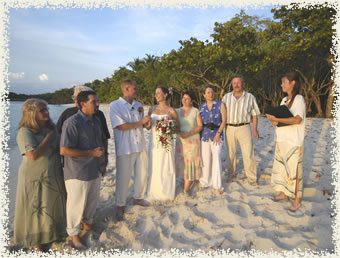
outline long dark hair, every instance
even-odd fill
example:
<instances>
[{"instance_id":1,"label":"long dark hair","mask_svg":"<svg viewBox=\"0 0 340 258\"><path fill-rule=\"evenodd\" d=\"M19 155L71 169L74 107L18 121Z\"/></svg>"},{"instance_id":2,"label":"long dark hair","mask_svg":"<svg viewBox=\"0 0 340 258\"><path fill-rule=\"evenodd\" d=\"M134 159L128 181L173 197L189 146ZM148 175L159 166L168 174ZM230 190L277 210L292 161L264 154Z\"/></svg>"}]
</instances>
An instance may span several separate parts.
<instances>
[{"instance_id":1,"label":"long dark hair","mask_svg":"<svg viewBox=\"0 0 340 258\"><path fill-rule=\"evenodd\" d=\"M158 88L162 90L163 94L167 94L166 99L167 101L170 96L170 93L168 89L169 88L167 88L163 86L158 86L156 89Z\"/></svg>"},{"instance_id":2,"label":"long dark hair","mask_svg":"<svg viewBox=\"0 0 340 258\"><path fill-rule=\"evenodd\" d=\"M300 81L300 76L297 72L293 71L293 72L286 73L282 78L287 78L289 82L295 81L295 82L292 93L292 97L288 105L288 107L289 109L292 105L296 95L299 94L301 94L302 88L301 79Z\"/></svg>"}]
</instances>

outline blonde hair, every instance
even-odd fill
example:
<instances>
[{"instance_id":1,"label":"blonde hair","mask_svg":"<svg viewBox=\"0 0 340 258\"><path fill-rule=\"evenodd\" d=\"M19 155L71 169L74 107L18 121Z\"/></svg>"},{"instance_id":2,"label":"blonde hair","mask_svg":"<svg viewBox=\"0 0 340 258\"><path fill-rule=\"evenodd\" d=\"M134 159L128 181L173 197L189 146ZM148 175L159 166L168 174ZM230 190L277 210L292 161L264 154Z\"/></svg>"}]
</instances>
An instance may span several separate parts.
<instances>
[{"instance_id":1,"label":"blonde hair","mask_svg":"<svg viewBox=\"0 0 340 258\"><path fill-rule=\"evenodd\" d=\"M36 116L39 111L38 105L42 105L46 107L47 107L48 103L44 100L40 99L36 99L32 98L34 99L27 99L24 103L22 107L22 117L18 127L19 130L21 127L25 127L31 129L34 133L38 133L42 131L38 124L36 120ZM52 130L55 126L51 120L51 119L47 122L46 126Z\"/></svg>"}]
</instances>

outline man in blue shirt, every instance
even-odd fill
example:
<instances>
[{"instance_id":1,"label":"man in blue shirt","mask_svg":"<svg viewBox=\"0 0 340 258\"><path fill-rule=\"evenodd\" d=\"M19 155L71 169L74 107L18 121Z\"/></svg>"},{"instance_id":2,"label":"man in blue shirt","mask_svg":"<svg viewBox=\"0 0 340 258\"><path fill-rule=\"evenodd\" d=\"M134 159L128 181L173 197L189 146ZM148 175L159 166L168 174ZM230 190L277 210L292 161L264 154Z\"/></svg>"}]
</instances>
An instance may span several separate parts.
<instances>
[{"instance_id":1,"label":"man in blue shirt","mask_svg":"<svg viewBox=\"0 0 340 258\"><path fill-rule=\"evenodd\" d=\"M103 132L101 123L99 118L94 115L97 109L97 95L92 91L84 91L79 93L77 97L79 110L76 114L68 118L64 123L62 129L60 148L60 154L64 156L64 176L67 195L66 209L67 225L67 232L72 238L72 244L75 249L85 249L85 246L81 243L79 235L81 231L80 226L82 224L88 227L92 224L99 196L101 176L106 173L105 150L104 146L107 139Z\"/></svg>"}]
</instances>

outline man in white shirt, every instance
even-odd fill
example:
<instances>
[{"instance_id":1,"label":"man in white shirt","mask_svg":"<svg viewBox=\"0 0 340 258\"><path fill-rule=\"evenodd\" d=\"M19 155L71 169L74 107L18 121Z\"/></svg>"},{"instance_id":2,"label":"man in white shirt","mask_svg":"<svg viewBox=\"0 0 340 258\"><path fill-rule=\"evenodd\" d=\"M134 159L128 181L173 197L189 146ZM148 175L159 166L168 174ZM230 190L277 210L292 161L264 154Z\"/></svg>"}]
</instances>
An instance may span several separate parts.
<instances>
[{"instance_id":1,"label":"man in white shirt","mask_svg":"<svg viewBox=\"0 0 340 258\"><path fill-rule=\"evenodd\" d=\"M133 202L135 205L148 206L150 205L144 201L147 185L148 172L147 167L147 158L143 127L147 123L151 120L150 116L144 116L143 108L141 103L135 100L137 93L137 89L136 82L132 80L124 80L121 85L121 89L123 93L123 97L121 97L117 100L110 103L110 118L112 127L114 131L116 158L116 194L117 216L118 221L124 220L124 214L128 192L129 182L132 174L134 173L134 200Z\"/></svg>"},{"instance_id":2,"label":"man in white shirt","mask_svg":"<svg viewBox=\"0 0 340 258\"><path fill-rule=\"evenodd\" d=\"M232 80L233 91L225 95L222 99L226 106L227 110L227 118L226 137L229 155L229 171L234 178L236 175L236 158L237 144L240 144L243 160L245 173L248 179L248 183L251 185L256 185L257 178L256 171L256 164L251 133L257 141L259 137L257 129L258 116L260 113L255 97L251 93L244 91L244 78L241 76L235 76ZM251 120L253 123L252 134L250 124Z\"/></svg>"}]
</instances>

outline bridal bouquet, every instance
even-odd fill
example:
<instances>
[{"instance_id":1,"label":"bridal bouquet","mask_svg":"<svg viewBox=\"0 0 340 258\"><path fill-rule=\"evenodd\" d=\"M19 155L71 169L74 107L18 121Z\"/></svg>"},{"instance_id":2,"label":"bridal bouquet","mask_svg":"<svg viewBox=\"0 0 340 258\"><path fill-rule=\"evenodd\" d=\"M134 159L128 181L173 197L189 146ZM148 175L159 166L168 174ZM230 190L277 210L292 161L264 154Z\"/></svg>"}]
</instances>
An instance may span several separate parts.
<instances>
[{"instance_id":1,"label":"bridal bouquet","mask_svg":"<svg viewBox=\"0 0 340 258\"><path fill-rule=\"evenodd\" d=\"M160 143L162 147L169 151L172 146L172 143L173 135L175 132L175 122L172 120L167 119L169 118L160 118L162 119L156 121L156 127L155 127L157 139L158 141L158 146Z\"/></svg>"}]
</instances>

